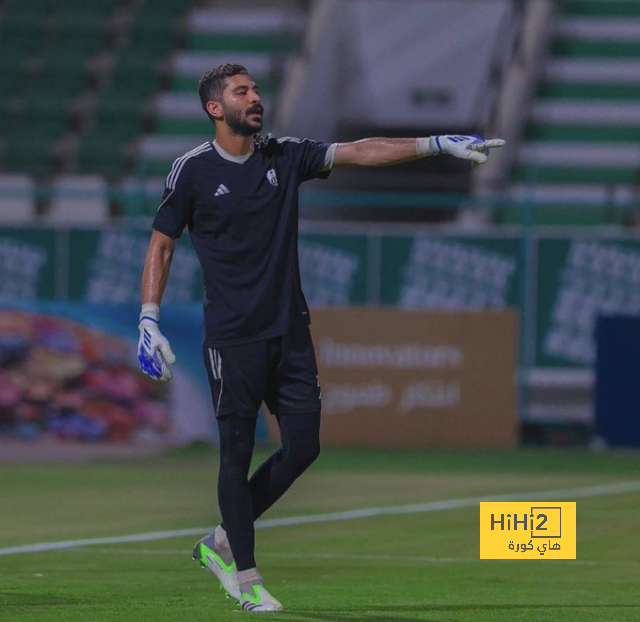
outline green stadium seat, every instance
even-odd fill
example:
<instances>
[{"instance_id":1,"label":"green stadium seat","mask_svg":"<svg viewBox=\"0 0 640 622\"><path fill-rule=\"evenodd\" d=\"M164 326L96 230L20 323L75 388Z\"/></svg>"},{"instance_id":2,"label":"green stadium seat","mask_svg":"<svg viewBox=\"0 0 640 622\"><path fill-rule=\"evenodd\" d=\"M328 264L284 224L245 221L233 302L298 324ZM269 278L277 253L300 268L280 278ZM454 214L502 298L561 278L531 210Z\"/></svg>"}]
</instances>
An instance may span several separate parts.
<instances>
[{"instance_id":1,"label":"green stadium seat","mask_svg":"<svg viewBox=\"0 0 640 622\"><path fill-rule=\"evenodd\" d=\"M33 224L33 222L36 217L36 190L34 182L30 176L22 174L0 174L0 221L3 227L10 226L21 226Z\"/></svg>"},{"instance_id":2,"label":"green stadium seat","mask_svg":"<svg viewBox=\"0 0 640 622\"><path fill-rule=\"evenodd\" d=\"M127 173L126 147L144 131L145 105L161 85L160 69L176 45L180 27L192 1L148 0L134 3L129 0L7 0L0 2L0 128L2 132L3 159L1 168L12 171L24 169L37 176L52 173L51 146L70 131L70 105L76 97L94 86L94 76L89 74L89 59L104 50L110 39L110 18L120 7L132 9L133 21L125 49L113 50L116 55L114 68L107 84L98 95L97 104L78 148L76 165L80 170L118 176ZM46 97L46 105L42 104L43 93ZM63 160L59 164L74 164Z\"/></svg>"},{"instance_id":3,"label":"green stadium seat","mask_svg":"<svg viewBox=\"0 0 640 622\"><path fill-rule=\"evenodd\" d=\"M535 207L532 212L532 223L539 226L601 225L606 223L610 215L607 209L603 207L565 206L552 206L544 205ZM498 211L497 222L501 224L520 225L524 223L525 216L523 208L503 208Z\"/></svg>"},{"instance_id":4,"label":"green stadium seat","mask_svg":"<svg viewBox=\"0 0 640 622\"><path fill-rule=\"evenodd\" d=\"M177 2L174 0L146 0L139 8L136 14L137 20L150 19L170 19L177 21L185 15L189 7L189 3L181 2Z\"/></svg>"},{"instance_id":5,"label":"green stadium seat","mask_svg":"<svg viewBox=\"0 0 640 622\"><path fill-rule=\"evenodd\" d=\"M53 30L58 40L77 39L94 39L99 46L102 35L106 29L106 18L102 15L93 13L80 15L74 14L57 18L55 22L55 26Z\"/></svg>"},{"instance_id":6,"label":"green stadium seat","mask_svg":"<svg viewBox=\"0 0 640 622\"><path fill-rule=\"evenodd\" d=\"M46 19L62 4L63 0L30 0L26 2L23 0L14 0L5 4L3 8L3 19L13 22L16 18L38 16L42 16Z\"/></svg>"},{"instance_id":7,"label":"green stadium seat","mask_svg":"<svg viewBox=\"0 0 640 622\"><path fill-rule=\"evenodd\" d=\"M44 28L29 30L13 29L10 24L5 24L0 33L0 47L4 58L24 58L36 55L43 41L48 41Z\"/></svg>"},{"instance_id":8,"label":"green stadium seat","mask_svg":"<svg viewBox=\"0 0 640 622\"><path fill-rule=\"evenodd\" d=\"M143 130L144 110L144 104L129 99L117 98L103 94L99 102L93 118L94 127L98 132L108 133L115 138L126 141L136 137Z\"/></svg>"},{"instance_id":9,"label":"green stadium seat","mask_svg":"<svg viewBox=\"0 0 640 622\"><path fill-rule=\"evenodd\" d=\"M86 86L85 78L80 73L53 73L45 72L37 77L35 81L31 82L29 87L25 93L26 97L42 97L44 93L48 97L59 99L66 97L72 98L80 94Z\"/></svg>"},{"instance_id":10,"label":"green stadium seat","mask_svg":"<svg viewBox=\"0 0 640 622\"><path fill-rule=\"evenodd\" d=\"M87 58L79 53L77 49L73 48L69 49L56 49L55 53L45 54L40 58L41 64L39 70L40 74L48 73L59 75L64 74L83 75L87 62Z\"/></svg>"},{"instance_id":11,"label":"green stadium seat","mask_svg":"<svg viewBox=\"0 0 640 622\"><path fill-rule=\"evenodd\" d=\"M609 184L634 184L638 182L638 171L632 166L626 168L606 167L574 167L546 166L533 167L517 166L513 171L513 180L531 183L579 183L588 184L592 183Z\"/></svg>"},{"instance_id":12,"label":"green stadium seat","mask_svg":"<svg viewBox=\"0 0 640 622\"><path fill-rule=\"evenodd\" d=\"M599 59L640 58L640 42L614 41L579 41L563 39L553 41L552 52L556 57L573 58L597 58Z\"/></svg>"},{"instance_id":13,"label":"green stadium seat","mask_svg":"<svg viewBox=\"0 0 640 622\"><path fill-rule=\"evenodd\" d=\"M65 20L71 18L96 19L104 24L105 17L114 12L118 7L122 5L122 0L66 0L61 5L59 11L56 15L56 18Z\"/></svg>"},{"instance_id":14,"label":"green stadium seat","mask_svg":"<svg viewBox=\"0 0 640 622\"><path fill-rule=\"evenodd\" d=\"M124 97L128 97L132 101L143 101L155 92L160 87L160 79L156 68L152 65L141 63L138 59L134 60L126 60L122 59L117 65L112 75L109 87L109 91L115 95Z\"/></svg>"},{"instance_id":15,"label":"green stadium seat","mask_svg":"<svg viewBox=\"0 0 640 622\"><path fill-rule=\"evenodd\" d=\"M563 206L556 206L552 200L538 205L533 213L536 224L562 225L621 224L624 215L622 210L608 207L608 199L581 202L578 196L583 191L594 194L598 187L614 188L618 191L630 192L640 181L640 174L637 168L636 146L640 140L640 117L637 113L637 102L640 97L640 88L634 76L640 63L640 43L634 35L634 22L640 18L640 2L627 0L567 0L559 4L549 57L525 133L518 160L511 172L511 181L516 185L520 182L550 188L560 188L564 185L573 185L574 189ZM519 222L519 210L504 209L499 214L499 222Z\"/></svg>"},{"instance_id":16,"label":"green stadium seat","mask_svg":"<svg viewBox=\"0 0 640 622\"><path fill-rule=\"evenodd\" d=\"M156 212L161 200L164 189L165 181L165 177L153 177L147 178L129 177L121 183L118 194L119 196L117 203L121 206L121 213L134 217L139 216L153 216Z\"/></svg>"},{"instance_id":17,"label":"green stadium seat","mask_svg":"<svg viewBox=\"0 0 640 622\"><path fill-rule=\"evenodd\" d=\"M289 53L300 48L301 41L301 35L285 33L276 37L270 34L256 34L218 33L214 34L200 33L191 33L189 37L189 48L196 51L235 52Z\"/></svg>"},{"instance_id":18,"label":"green stadium seat","mask_svg":"<svg viewBox=\"0 0 640 622\"><path fill-rule=\"evenodd\" d=\"M78 170L84 173L98 173L113 177L120 176L125 172L126 160L124 151L127 141L119 137L115 137L109 132L99 128L89 132L84 136L79 150L76 156Z\"/></svg>"},{"instance_id":19,"label":"green stadium seat","mask_svg":"<svg viewBox=\"0 0 640 622\"><path fill-rule=\"evenodd\" d=\"M109 218L108 188L104 179L98 175L62 175L53 180L51 202L43 217L44 221L49 224L74 225L98 225L106 224Z\"/></svg>"},{"instance_id":20,"label":"green stadium seat","mask_svg":"<svg viewBox=\"0 0 640 622\"><path fill-rule=\"evenodd\" d=\"M46 106L43 106L41 100L33 98L20 101L19 116L20 125L28 127L32 131L37 131L30 128L37 128L48 135L56 133L60 130L68 131L69 127L69 100L65 98L56 99L52 98L47 100Z\"/></svg>"},{"instance_id":21,"label":"green stadium seat","mask_svg":"<svg viewBox=\"0 0 640 622\"><path fill-rule=\"evenodd\" d=\"M640 4L635 0L568 0L563 3L562 10L569 15L579 16L600 17L614 16L617 17L627 17L640 16Z\"/></svg>"},{"instance_id":22,"label":"green stadium seat","mask_svg":"<svg viewBox=\"0 0 640 622\"><path fill-rule=\"evenodd\" d=\"M632 100L636 100L640 99L640 84L630 83L617 84L613 83L602 84L585 82L567 82L563 83L553 82L544 82L539 89L539 96L543 98L568 99L587 99L592 98L600 100L613 99L619 100L623 99Z\"/></svg>"},{"instance_id":23,"label":"green stadium seat","mask_svg":"<svg viewBox=\"0 0 640 622\"><path fill-rule=\"evenodd\" d=\"M166 177L170 170L174 159L170 160L138 160L135 164L135 171L141 174L149 176L159 176Z\"/></svg>"},{"instance_id":24,"label":"green stadium seat","mask_svg":"<svg viewBox=\"0 0 640 622\"><path fill-rule=\"evenodd\" d=\"M586 125L530 125L527 129L525 135L527 139L532 140L558 141L565 142L621 142L625 143L631 141L640 142L640 126L616 126L602 125L596 126Z\"/></svg>"},{"instance_id":25,"label":"green stadium seat","mask_svg":"<svg viewBox=\"0 0 640 622\"><path fill-rule=\"evenodd\" d=\"M24 64L10 57L0 59L0 100L8 100L20 96L27 86L29 79L29 75Z\"/></svg>"},{"instance_id":26,"label":"green stadium seat","mask_svg":"<svg viewBox=\"0 0 640 622\"><path fill-rule=\"evenodd\" d=\"M51 168L50 151L50 144L43 141L39 135L23 134L16 138L7 139L4 141L3 156L3 170L14 172L27 172L35 176L40 176L48 174Z\"/></svg>"},{"instance_id":27,"label":"green stadium seat","mask_svg":"<svg viewBox=\"0 0 640 622\"><path fill-rule=\"evenodd\" d=\"M68 56L73 52L80 58L86 60L90 57L98 53L103 47L103 42L101 33L92 34L79 31L66 32L56 33L55 38L52 38L48 45L43 47L43 51L48 54L57 55L58 51L63 50Z\"/></svg>"},{"instance_id":28,"label":"green stadium seat","mask_svg":"<svg viewBox=\"0 0 640 622\"><path fill-rule=\"evenodd\" d=\"M207 136L213 131L213 127L211 123L205 116L204 111L201 119L167 117L161 117L156 120L155 132L162 134L186 134Z\"/></svg>"}]
</instances>

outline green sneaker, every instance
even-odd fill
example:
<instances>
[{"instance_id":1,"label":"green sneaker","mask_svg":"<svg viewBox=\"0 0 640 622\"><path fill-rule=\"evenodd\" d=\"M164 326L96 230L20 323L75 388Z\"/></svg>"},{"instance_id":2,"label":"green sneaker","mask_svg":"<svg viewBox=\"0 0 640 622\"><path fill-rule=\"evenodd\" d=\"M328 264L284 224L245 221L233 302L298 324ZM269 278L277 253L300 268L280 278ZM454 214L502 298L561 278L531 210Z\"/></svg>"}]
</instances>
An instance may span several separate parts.
<instances>
[{"instance_id":1,"label":"green sneaker","mask_svg":"<svg viewBox=\"0 0 640 622\"><path fill-rule=\"evenodd\" d=\"M192 556L194 560L198 561L204 569L208 569L217 577L220 582L222 587L232 599L239 600L241 595L238 574L235 562L232 558L226 562L222 557L215 549L215 545L214 534L212 533L197 542L194 548Z\"/></svg>"},{"instance_id":2,"label":"green sneaker","mask_svg":"<svg viewBox=\"0 0 640 622\"><path fill-rule=\"evenodd\" d=\"M273 597L262 584L256 584L251 586L252 595L244 591L240 597L240 605L245 610L255 612L275 612L284 610L282 604Z\"/></svg>"}]
</instances>

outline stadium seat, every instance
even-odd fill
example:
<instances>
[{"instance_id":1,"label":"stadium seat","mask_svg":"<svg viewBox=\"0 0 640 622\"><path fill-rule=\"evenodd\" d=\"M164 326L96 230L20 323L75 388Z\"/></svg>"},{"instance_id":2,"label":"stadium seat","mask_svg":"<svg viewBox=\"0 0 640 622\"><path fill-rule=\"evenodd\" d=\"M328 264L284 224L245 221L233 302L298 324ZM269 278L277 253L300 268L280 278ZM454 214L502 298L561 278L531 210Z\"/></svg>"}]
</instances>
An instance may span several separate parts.
<instances>
[{"instance_id":1,"label":"stadium seat","mask_svg":"<svg viewBox=\"0 0 640 622\"><path fill-rule=\"evenodd\" d=\"M85 134L79 150L76 157L78 170L84 173L99 173L109 177L116 177L122 174L126 167L125 151L126 141L122 136L112 136L108 130L94 129Z\"/></svg>"},{"instance_id":2,"label":"stadium seat","mask_svg":"<svg viewBox=\"0 0 640 622\"><path fill-rule=\"evenodd\" d=\"M143 129L144 109L144 103L110 91L102 94L91 121L91 127L83 134L80 148L77 155L77 164L80 172L101 173L113 178L125 173L126 165L126 146L139 136Z\"/></svg>"},{"instance_id":3,"label":"stadium seat","mask_svg":"<svg viewBox=\"0 0 640 622\"><path fill-rule=\"evenodd\" d=\"M77 18L79 17L89 19L95 18L104 23L104 18L124 3L122 0L65 0L59 7L59 11L56 16L58 19Z\"/></svg>"},{"instance_id":4,"label":"stadium seat","mask_svg":"<svg viewBox=\"0 0 640 622\"><path fill-rule=\"evenodd\" d=\"M516 186L522 183L550 188L576 188L573 198L565 196L560 203L545 198L536 208L534 221L539 224L606 224L622 222L625 217L615 203L607 202L597 207L591 202L585 203L581 189L596 196L600 188L631 189L639 183L640 151L640 114L637 103L640 93L640 45L638 39L640 28L640 3L627 0L608 2L601 0L569 0L560 4L552 39L550 54L543 71L537 97L532 106L522 145L512 172L512 182ZM498 222L514 222L522 219L515 209L500 211ZM565 207L568 201L574 208Z\"/></svg>"},{"instance_id":5,"label":"stadium seat","mask_svg":"<svg viewBox=\"0 0 640 622\"><path fill-rule=\"evenodd\" d=\"M213 128L202 110L197 97L198 80L205 71L224 63L233 61L247 66L258 83L268 113L263 131L267 133L271 129L268 124L273 118L272 109L280 83L280 68L285 55L299 48L306 18L302 12L262 7L251 10L203 7L193 10L186 21L186 49L176 51L170 58L171 91L159 95L155 102L155 135L144 137L139 146L136 168L149 175L166 175L173 159L181 154L179 145L187 145L189 149L213 136ZM139 22L137 26L140 36L150 36L154 28L163 28L162 22L174 9L168 0L159 3L164 7L155 18L155 26ZM139 13L139 17L146 11L150 11L151 3L146 3Z\"/></svg>"},{"instance_id":6,"label":"stadium seat","mask_svg":"<svg viewBox=\"0 0 640 622\"><path fill-rule=\"evenodd\" d=\"M155 214L160 204L165 185L165 177L158 176L144 178L130 177L124 180L119 187L120 202L122 211L130 216L149 216Z\"/></svg>"},{"instance_id":7,"label":"stadium seat","mask_svg":"<svg viewBox=\"0 0 640 622\"><path fill-rule=\"evenodd\" d=\"M30 132L18 130L12 130L10 134L6 130L3 134L2 170L12 172L26 172L35 176L41 176L48 173L51 165L50 150L52 140L50 136L45 141L39 132Z\"/></svg>"},{"instance_id":8,"label":"stadium seat","mask_svg":"<svg viewBox=\"0 0 640 622\"><path fill-rule=\"evenodd\" d=\"M53 10L58 8L61 4L61 0L30 0L26 2L19 0L5 2L3 9L3 15L4 19L13 21L16 17L50 16Z\"/></svg>"},{"instance_id":9,"label":"stadium seat","mask_svg":"<svg viewBox=\"0 0 640 622\"><path fill-rule=\"evenodd\" d=\"M202 8L191 13L189 20L189 48L198 51L272 53L288 53L298 49L301 43L301 36L303 25L303 15L275 8L251 11Z\"/></svg>"},{"instance_id":10,"label":"stadium seat","mask_svg":"<svg viewBox=\"0 0 640 622\"><path fill-rule=\"evenodd\" d=\"M110 215L108 197L108 186L103 177L96 175L66 175L56 178L52 185L52 198L49 208L43 217L46 222L53 225L77 226L88 225L100 225L108 222Z\"/></svg>"},{"instance_id":11,"label":"stadium seat","mask_svg":"<svg viewBox=\"0 0 640 622\"><path fill-rule=\"evenodd\" d=\"M27 224L32 223L36 215L36 203L35 184L30 176L23 174L0 174L0 226L10 226Z\"/></svg>"},{"instance_id":12,"label":"stadium seat","mask_svg":"<svg viewBox=\"0 0 640 622\"><path fill-rule=\"evenodd\" d=\"M127 54L119 59L113 71L107 91L107 97L125 97L134 102L143 102L160 88L159 68L152 60L138 57L134 54Z\"/></svg>"}]
</instances>

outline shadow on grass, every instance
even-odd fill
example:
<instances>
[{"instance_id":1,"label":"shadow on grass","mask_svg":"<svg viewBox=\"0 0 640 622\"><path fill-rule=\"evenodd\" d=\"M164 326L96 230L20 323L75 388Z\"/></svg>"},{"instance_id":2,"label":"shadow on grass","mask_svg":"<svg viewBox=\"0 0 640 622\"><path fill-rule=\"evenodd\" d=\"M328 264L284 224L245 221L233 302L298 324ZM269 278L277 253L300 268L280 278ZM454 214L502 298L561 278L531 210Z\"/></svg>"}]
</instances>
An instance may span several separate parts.
<instances>
[{"instance_id":1,"label":"shadow on grass","mask_svg":"<svg viewBox=\"0 0 640 622\"><path fill-rule=\"evenodd\" d=\"M12 607L28 608L37 607L45 607L61 605L79 604L91 602L84 599L80 599L73 597L54 595L14 592L0 590L0 609Z\"/></svg>"}]
</instances>

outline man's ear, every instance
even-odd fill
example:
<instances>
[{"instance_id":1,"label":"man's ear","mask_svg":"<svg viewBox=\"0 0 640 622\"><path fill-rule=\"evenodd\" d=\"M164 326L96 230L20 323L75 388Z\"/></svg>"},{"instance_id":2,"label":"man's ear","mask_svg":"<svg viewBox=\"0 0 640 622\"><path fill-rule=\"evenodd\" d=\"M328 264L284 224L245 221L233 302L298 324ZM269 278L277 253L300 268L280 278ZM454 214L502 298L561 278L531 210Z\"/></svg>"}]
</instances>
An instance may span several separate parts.
<instances>
[{"instance_id":1,"label":"man's ear","mask_svg":"<svg viewBox=\"0 0 640 622\"><path fill-rule=\"evenodd\" d=\"M214 118L217 120L222 120L224 115L222 107L218 101L212 100L206 103L206 108L207 112Z\"/></svg>"}]
</instances>

